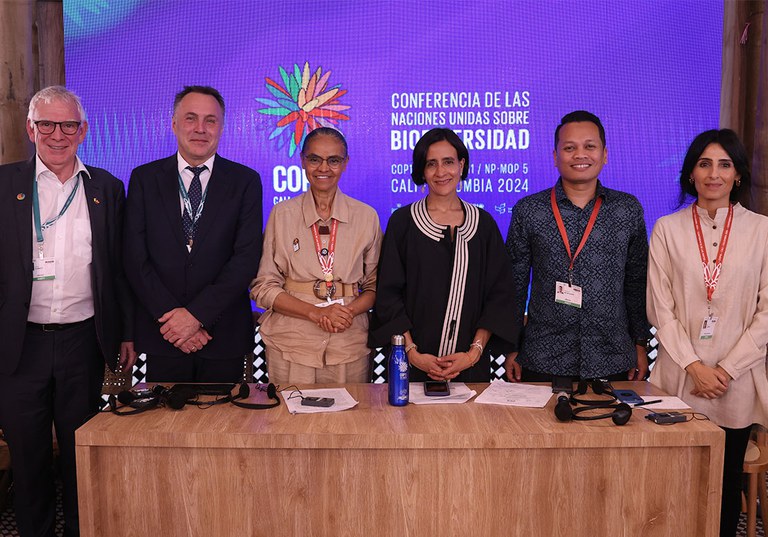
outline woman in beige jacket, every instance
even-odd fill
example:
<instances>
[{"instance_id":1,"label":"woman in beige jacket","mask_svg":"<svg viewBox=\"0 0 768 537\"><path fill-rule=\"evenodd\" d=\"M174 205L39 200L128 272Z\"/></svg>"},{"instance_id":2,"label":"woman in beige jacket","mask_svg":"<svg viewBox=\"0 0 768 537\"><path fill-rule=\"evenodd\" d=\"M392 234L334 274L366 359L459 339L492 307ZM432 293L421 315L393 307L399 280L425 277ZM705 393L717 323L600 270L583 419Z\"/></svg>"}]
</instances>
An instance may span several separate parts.
<instances>
[{"instance_id":1,"label":"woman in beige jacket","mask_svg":"<svg viewBox=\"0 0 768 537\"><path fill-rule=\"evenodd\" d=\"M694 203L657 221L650 240L647 297L648 320L656 327L660 344L658 358L650 378L651 382L686 402L696 412L704 414L726 432L720 536L735 536L740 509L741 476L744 456L752 424L768 424L768 379L766 375L766 345L768 341L768 218L749 211L737 202L738 192L749 188L750 174L746 150L732 130L707 130L694 139L685 157L680 177L682 205L687 199L695 198Z\"/></svg>"}]
</instances>

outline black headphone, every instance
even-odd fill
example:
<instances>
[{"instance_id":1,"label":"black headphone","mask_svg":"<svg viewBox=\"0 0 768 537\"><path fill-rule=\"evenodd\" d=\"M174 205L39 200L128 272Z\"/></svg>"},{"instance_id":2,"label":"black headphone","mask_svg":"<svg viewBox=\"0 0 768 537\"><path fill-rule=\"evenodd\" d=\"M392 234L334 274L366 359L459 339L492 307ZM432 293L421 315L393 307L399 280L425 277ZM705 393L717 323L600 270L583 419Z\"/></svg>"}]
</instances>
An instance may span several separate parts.
<instances>
[{"instance_id":1,"label":"black headphone","mask_svg":"<svg viewBox=\"0 0 768 537\"><path fill-rule=\"evenodd\" d=\"M586 406L578 407L571 410L573 414L572 419L584 421L597 420L611 418L614 424L619 425L625 425L631 417L632 413L631 407L626 403L610 404ZM610 411L605 413L584 415L580 415L581 413L597 409L610 409Z\"/></svg>"},{"instance_id":2,"label":"black headphone","mask_svg":"<svg viewBox=\"0 0 768 537\"><path fill-rule=\"evenodd\" d=\"M111 412L118 415L134 415L162 406L166 406L175 410L181 409L185 406L188 395L180 390L176 390L175 387L167 388L161 385L156 385L147 393L130 390L121 391L116 398L114 395L109 395L108 402ZM118 400L124 407L117 407ZM123 408L127 406L131 408L129 411Z\"/></svg>"},{"instance_id":3,"label":"black headphone","mask_svg":"<svg viewBox=\"0 0 768 537\"><path fill-rule=\"evenodd\" d=\"M570 398L564 394L560 394L555 409L555 414L558 420L565 422L572 421L587 421L611 418L614 424L619 425L625 425L631 417L632 413L631 407L625 403L612 403L585 405L580 407L572 408ZM582 413L598 409L610 409L610 412L597 414L581 415Z\"/></svg>"},{"instance_id":4,"label":"black headphone","mask_svg":"<svg viewBox=\"0 0 768 537\"><path fill-rule=\"evenodd\" d=\"M573 420L573 412L568 394L564 392L562 392L558 395L558 399L554 410L556 418L560 421L566 422Z\"/></svg>"},{"instance_id":5,"label":"black headphone","mask_svg":"<svg viewBox=\"0 0 768 537\"><path fill-rule=\"evenodd\" d=\"M580 379L575 393L571 394L570 400L573 405L583 405L600 407L604 405L616 402L618 398L615 394L609 382L604 379ZM610 397L607 399L603 398L599 399L588 399L577 396L586 394L591 385L592 391L595 395L604 395Z\"/></svg>"},{"instance_id":6,"label":"black headphone","mask_svg":"<svg viewBox=\"0 0 768 537\"><path fill-rule=\"evenodd\" d=\"M580 380L577 392L578 396L586 394L588 386L591 382L593 392L597 395L609 395L611 399L603 399L597 400L580 398L573 394L569 395L563 392L558 395L558 400L555 407L555 415L558 420L565 422L572 421L588 421L611 418L615 425L625 425L632 416L632 408L627 403L616 403L617 398L610 385L606 380L596 379L591 381ZM580 415L585 412L597 409L610 409L610 412L596 414ZM573 409L577 405L582 405Z\"/></svg>"},{"instance_id":7,"label":"black headphone","mask_svg":"<svg viewBox=\"0 0 768 537\"><path fill-rule=\"evenodd\" d=\"M231 403L237 407L249 409L260 410L273 408L280 405L280 399L277 393L277 389L273 383L269 383L266 388L267 395L270 400L274 400L274 403L248 403L237 400L242 399L247 399L250 395L250 388L246 382L240 383L240 385L237 395L231 397Z\"/></svg>"},{"instance_id":8,"label":"black headphone","mask_svg":"<svg viewBox=\"0 0 768 537\"><path fill-rule=\"evenodd\" d=\"M184 396L186 404L201 407L208 407L231 402L233 397L230 393L223 391L228 387L230 392L235 385L223 386L222 390L210 391L205 391L205 385L190 384L177 384L173 389L178 391ZM199 395L216 395L216 399L208 401L203 401L199 400Z\"/></svg>"}]
</instances>

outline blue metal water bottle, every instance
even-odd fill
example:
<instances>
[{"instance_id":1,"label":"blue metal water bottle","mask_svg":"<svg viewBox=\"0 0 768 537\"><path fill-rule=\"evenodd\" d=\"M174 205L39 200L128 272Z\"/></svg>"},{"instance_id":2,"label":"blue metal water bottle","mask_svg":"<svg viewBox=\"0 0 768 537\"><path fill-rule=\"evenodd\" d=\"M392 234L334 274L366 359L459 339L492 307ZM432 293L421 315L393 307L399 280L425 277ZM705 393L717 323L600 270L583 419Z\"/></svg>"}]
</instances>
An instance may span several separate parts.
<instances>
[{"instance_id":1,"label":"blue metal water bottle","mask_svg":"<svg viewBox=\"0 0 768 537\"><path fill-rule=\"evenodd\" d=\"M403 335L393 335L391 339L391 349L388 362L388 395L389 403L394 406L404 406L408 404L409 400L409 363L404 347L405 341Z\"/></svg>"}]
</instances>

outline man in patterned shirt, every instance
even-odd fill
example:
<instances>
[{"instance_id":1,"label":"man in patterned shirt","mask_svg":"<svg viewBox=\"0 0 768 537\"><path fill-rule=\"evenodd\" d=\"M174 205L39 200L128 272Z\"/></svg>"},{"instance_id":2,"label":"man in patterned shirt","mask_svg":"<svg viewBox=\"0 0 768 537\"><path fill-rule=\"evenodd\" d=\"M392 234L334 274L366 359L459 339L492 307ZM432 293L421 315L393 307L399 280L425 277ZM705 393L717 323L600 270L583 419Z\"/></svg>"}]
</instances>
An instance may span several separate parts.
<instances>
[{"instance_id":1,"label":"man in patterned shirt","mask_svg":"<svg viewBox=\"0 0 768 537\"><path fill-rule=\"evenodd\" d=\"M507 356L506 375L510 381L550 381L554 375L588 379L642 380L648 369L646 350L649 328L645 312L645 293L648 245L642 207L634 196L604 187L597 178L607 159L604 129L598 117L586 111L575 111L564 116L555 132L554 162L561 176L554 187L523 198L514 208L506 242L507 251L512 261L517 299L513 318L523 319L530 282L530 296L527 325L521 331L520 351Z\"/></svg>"}]
</instances>

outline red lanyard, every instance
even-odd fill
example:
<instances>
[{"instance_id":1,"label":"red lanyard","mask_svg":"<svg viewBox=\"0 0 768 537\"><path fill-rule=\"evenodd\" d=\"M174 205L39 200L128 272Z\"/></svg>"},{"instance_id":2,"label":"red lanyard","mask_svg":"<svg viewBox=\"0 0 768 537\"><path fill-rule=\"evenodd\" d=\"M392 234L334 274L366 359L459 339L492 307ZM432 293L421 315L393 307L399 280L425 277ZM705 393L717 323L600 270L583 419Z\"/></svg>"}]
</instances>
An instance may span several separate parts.
<instances>
[{"instance_id":1,"label":"red lanyard","mask_svg":"<svg viewBox=\"0 0 768 537\"><path fill-rule=\"evenodd\" d=\"M556 202L555 188L553 186L550 198L553 213L561 236L568 256L570 260L569 270L569 282L572 286L572 273L575 260L583 248L593 228L600 208L602 203L602 198L598 196L589 219L583 235L575 253L572 256L568 236L559 209Z\"/></svg>"},{"instance_id":2,"label":"red lanyard","mask_svg":"<svg viewBox=\"0 0 768 537\"><path fill-rule=\"evenodd\" d=\"M728 213L726 219L713 269L710 270L707 252L701 227L700 218L696 209L697 205L695 203L691 205L693 222L702 263L704 275L704 282L707 289L707 300L710 304L714 292L717 286L726 249L731 229L733 217L733 206L729 204Z\"/></svg>"},{"instance_id":3,"label":"red lanyard","mask_svg":"<svg viewBox=\"0 0 768 537\"><path fill-rule=\"evenodd\" d=\"M327 249L323 248L321 243L318 224L314 223L311 227L317 255L322 271L324 275L324 279L328 288L333 287L333 271L335 246L338 223L337 219L332 219L331 229L330 234L329 245Z\"/></svg>"}]
</instances>

